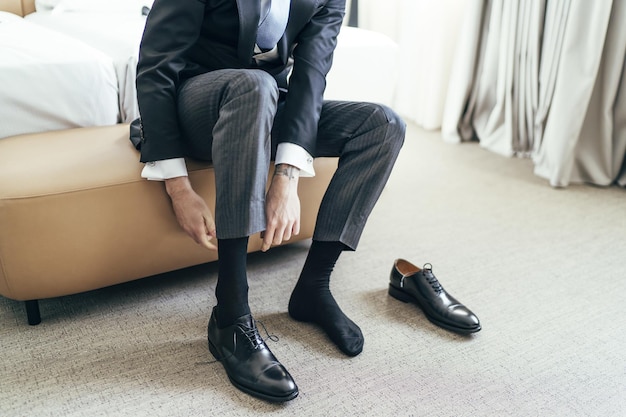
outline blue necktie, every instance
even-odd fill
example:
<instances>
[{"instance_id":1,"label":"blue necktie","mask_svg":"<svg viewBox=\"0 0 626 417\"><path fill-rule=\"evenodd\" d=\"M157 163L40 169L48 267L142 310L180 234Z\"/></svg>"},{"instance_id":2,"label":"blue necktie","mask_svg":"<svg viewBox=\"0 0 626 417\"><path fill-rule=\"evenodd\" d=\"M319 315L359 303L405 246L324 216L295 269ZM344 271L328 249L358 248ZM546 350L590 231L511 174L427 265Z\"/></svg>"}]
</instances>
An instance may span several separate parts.
<instances>
[{"instance_id":1,"label":"blue necktie","mask_svg":"<svg viewBox=\"0 0 626 417\"><path fill-rule=\"evenodd\" d=\"M280 39L283 35L287 24L291 0L261 0L262 9L260 21L257 34L257 45L264 50L269 50L275 47Z\"/></svg>"}]
</instances>

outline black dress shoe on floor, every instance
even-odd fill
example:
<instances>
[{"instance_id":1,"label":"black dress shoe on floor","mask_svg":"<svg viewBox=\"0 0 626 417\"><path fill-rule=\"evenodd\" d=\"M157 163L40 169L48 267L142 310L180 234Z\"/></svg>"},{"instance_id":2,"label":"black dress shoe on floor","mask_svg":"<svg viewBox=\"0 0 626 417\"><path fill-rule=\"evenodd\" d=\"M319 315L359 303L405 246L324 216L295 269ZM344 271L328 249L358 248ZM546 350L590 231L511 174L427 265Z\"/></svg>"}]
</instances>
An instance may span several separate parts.
<instances>
[{"instance_id":1,"label":"black dress shoe on floor","mask_svg":"<svg viewBox=\"0 0 626 417\"><path fill-rule=\"evenodd\" d=\"M258 332L255 322L251 315L246 315L239 318L231 325L219 330L217 325L216 312L214 307L208 326L208 337L209 349L215 358L222 363L232 384L239 389L253 396L272 402L284 402L294 399L298 394L298 388L289 373L271 352Z\"/></svg>"},{"instance_id":2,"label":"black dress shoe on floor","mask_svg":"<svg viewBox=\"0 0 626 417\"><path fill-rule=\"evenodd\" d=\"M469 334L481 330L481 325L476 315L445 291L431 270L433 265L427 264L422 269L403 259L397 259L394 263L390 275L389 294L400 301L416 303L420 307L431 322L445 329L462 334Z\"/></svg>"}]
</instances>

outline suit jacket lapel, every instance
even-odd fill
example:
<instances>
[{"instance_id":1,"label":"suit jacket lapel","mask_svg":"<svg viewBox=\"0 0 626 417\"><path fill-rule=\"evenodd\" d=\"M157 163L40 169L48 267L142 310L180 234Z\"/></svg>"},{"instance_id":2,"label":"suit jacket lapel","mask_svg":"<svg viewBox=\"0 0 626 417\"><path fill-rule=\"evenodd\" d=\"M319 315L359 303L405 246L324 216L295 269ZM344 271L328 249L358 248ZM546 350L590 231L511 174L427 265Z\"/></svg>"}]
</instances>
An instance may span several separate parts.
<instances>
[{"instance_id":1,"label":"suit jacket lapel","mask_svg":"<svg viewBox=\"0 0 626 417\"><path fill-rule=\"evenodd\" d=\"M243 63L249 63L251 57L253 52L256 39L258 24L260 16L260 0L236 0L239 17L239 31L238 54Z\"/></svg>"}]
</instances>

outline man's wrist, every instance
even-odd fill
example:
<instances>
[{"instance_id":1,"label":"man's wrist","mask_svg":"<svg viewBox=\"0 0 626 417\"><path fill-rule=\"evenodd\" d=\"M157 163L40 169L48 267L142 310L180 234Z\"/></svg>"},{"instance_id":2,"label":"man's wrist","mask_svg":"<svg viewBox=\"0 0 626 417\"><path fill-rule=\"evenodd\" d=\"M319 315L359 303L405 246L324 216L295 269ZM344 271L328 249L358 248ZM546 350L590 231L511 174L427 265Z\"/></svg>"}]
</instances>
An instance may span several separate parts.
<instances>
[{"instance_id":1,"label":"man's wrist","mask_svg":"<svg viewBox=\"0 0 626 417\"><path fill-rule=\"evenodd\" d=\"M279 176L286 177L290 180L296 180L299 179L300 169L292 165L286 164L279 164L275 166L274 177Z\"/></svg>"},{"instance_id":2,"label":"man's wrist","mask_svg":"<svg viewBox=\"0 0 626 417\"><path fill-rule=\"evenodd\" d=\"M187 176L177 177L164 180L165 184L166 191L170 198L174 198L177 194L191 190L191 185Z\"/></svg>"}]
</instances>

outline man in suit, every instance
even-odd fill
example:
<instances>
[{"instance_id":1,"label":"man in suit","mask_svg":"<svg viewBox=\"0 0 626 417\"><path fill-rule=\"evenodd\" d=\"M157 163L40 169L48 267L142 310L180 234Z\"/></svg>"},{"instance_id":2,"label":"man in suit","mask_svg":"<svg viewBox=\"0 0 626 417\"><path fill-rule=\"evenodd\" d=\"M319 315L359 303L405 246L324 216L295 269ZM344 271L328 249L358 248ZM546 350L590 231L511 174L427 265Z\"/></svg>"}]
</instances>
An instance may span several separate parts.
<instances>
[{"instance_id":1,"label":"man in suit","mask_svg":"<svg viewBox=\"0 0 626 417\"><path fill-rule=\"evenodd\" d=\"M353 357L362 351L364 339L359 327L342 312L329 290L329 277L342 250L356 250L363 227L389 176L404 139L406 125L391 109L379 104L322 100L328 72L345 12L345 0L156 0L148 17L140 49L137 86L141 123L141 161L145 163L143 178L164 181L180 226L199 244L219 254L217 301L208 324L209 351L222 363L233 385L247 393L271 401L286 401L297 397L298 388L287 370L278 362L259 334L249 308L246 266L248 236L261 232L264 252L299 232L300 207L297 189L299 176L314 176L313 157L339 157L339 166L322 201L309 253L287 308L292 319L317 324L343 353ZM188 182L184 156L206 160L214 164L216 183L216 218ZM265 193L270 159L274 158L275 170Z\"/></svg>"}]
</instances>

